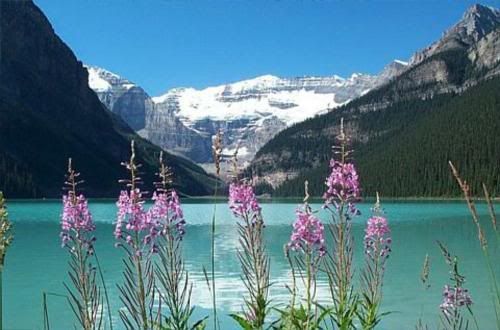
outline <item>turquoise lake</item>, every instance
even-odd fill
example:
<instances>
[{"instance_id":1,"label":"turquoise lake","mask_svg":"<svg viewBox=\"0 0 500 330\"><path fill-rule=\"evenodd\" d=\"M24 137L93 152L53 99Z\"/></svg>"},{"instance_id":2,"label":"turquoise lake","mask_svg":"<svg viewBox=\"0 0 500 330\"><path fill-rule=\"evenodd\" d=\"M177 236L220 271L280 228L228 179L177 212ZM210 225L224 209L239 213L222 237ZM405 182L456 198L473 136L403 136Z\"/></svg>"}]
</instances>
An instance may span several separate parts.
<instances>
[{"instance_id":1,"label":"turquoise lake","mask_svg":"<svg viewBox=\"0 0 500 330\"><path fill-rule=\"evenodd\" d=\"M418 318L422 315L432 330L438 327L442 288L448 281L448 270L435 241L443 241L453 254L458 255L462 272L467 278L466 286L470 291L474 302L473 309L481 329L495 329L495 321L489 276L477 239L477 234L465 204L461 202L387 202L383 205L391 227L393 240L392 254L388 261L384 287L383 311L393 312L384 319L379 329L413 329ZM42 292L66 294L62 282L67 280L67 252L60 247L59 228L60 203L56 201L10 201L8 205L10 218L14 224L15 240L7 256L3 282L4 298L4 319L5 329L42 329ZM225 203L221 202L217 206L216 266L217 286L217 295L223 329L237 329L237 325L226 316L229 312L241 310L244 287L240 280L240 270L236 255L238 243L235 221ZM196 307L195 316L210 315L211 300L202 271L204 265L208 270L210 263L210 224L213 205L207 202L189 200L184 202L185 218L189 225L183 242L187 268L194 284L193 301ZM290 282L290 273L283 252L283 246L289 239L296 203L269 202L263 204L267 246L271 259L271 296L275 304L287 303L288 297L284 284ZM102 264L114 314L115 329L122 329L117 311L120 307L116 284L122 282L121 267L122 250L114 247L113 226L116 208L112 201L91 201L90 207L97 225L97 238L96 249ZM57 296L48 296L48 309L51 329L73 329L74 318L64 299ZM356 243L355 260L359 267L362 263L362 243L364 224L370 213L371 204L361 203L360 207L362 215L354 220L353 229ZM422 287L419 277L426 252L430 255L431 267L430 277L431 287L427 292ZM479 205L483 225L491 242L495 240L484 205ZM328 293L324 279L320 277L318 287L318 300L328 302ZM491 255L500 273L500 254L497 246ZM318 211L321 218L327 222L328 216L325 211ZM315 209L320 210L321 204L312 204Z\"/></svg>"}]
</instances>

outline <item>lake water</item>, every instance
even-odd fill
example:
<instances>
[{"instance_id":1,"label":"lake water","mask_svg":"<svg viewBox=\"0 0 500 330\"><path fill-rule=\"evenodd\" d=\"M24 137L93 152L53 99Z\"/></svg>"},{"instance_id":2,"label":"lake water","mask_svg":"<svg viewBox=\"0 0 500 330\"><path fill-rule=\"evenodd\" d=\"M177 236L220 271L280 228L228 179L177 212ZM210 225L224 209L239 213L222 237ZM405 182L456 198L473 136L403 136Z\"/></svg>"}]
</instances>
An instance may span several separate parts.
<instances>
[{"instance_id":1,"label":"lake water","mask_svg":"<svg viewBox=\"0 0 500 330\"><path fill-rule=\"evenodd\" d=\"M393 252L388 262L384 288L383 311L392 311L380 324L380 329L413 329L417 318L422 314L432 328L436 328L442 288L448 278L447 268L436 244L436 239L445 242L452 253L457 254L474 302L473 308L481 329L494 329L495 320L489 279L477 240L476 232L464 202L407 202L385 203L384 207L392 229ZM65 294L62 282L67 279L66 272L67 252L59 246L59 216L61 209L59 202L12 201L8 204L10 217L14 224L15 240L7 256L4 277L4 321L7 329L42 329L42 292ZM236 325L226 316L230 311L240 311L242 302L241 298L244 288L240 280L240 272L236 254L238 243L236 226L226 204L221 202L217 207L216 267L218 304L222 318L223 329L237 329ZM185 217L189 224L184 242L187 268L194 283L193 299L197 316L210 315L211 301L202 272L203 266L210 267L210 220L214 205L201 201L184 201ZM263 215L267 224L266 231L267 246L271 259L272 290L271 295L276 304L286 302L288 298L284 284L290 281L290 272L283 254L283 246L288 240L297 203L263 203ZM116 208L113 202L92 201L90 207L97 225L97 251L101 260L114 312L120 307L116 284L122 282L121 267L122 251L114 247L113 226ZM49 296L48 304L51 329L71 329L75 321L63 298ZM358 265L362 262L362 242L364 223L369 215L370 204L361 204L362 217L355 219L353 229L357 244L356 261ZM424 291L419 281L419 275L426 252L431 257L431 290ZM318 299L328 302L328 295L324 280L319 281ZM489 230L489 238L493 241L488 218L484 216L484 228ZM117 313L113 313L117 329L122 329ZM498 262L500 255L498 249L491 254ZM321 217L326 220L328 215L320 210ZM480 212L486 216L486 209L481 205ZM320 209L321 204L313 204L313 208ZM500 261L496 267L500 270Z\"/></svg>"}]
</instances>

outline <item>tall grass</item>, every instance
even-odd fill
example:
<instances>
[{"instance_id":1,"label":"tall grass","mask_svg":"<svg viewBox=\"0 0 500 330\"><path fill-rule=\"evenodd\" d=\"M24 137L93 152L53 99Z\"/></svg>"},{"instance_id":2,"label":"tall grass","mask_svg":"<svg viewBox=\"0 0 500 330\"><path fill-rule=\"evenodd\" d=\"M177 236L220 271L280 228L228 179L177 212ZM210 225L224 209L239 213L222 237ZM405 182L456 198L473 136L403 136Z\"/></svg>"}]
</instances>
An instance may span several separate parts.
<instances>
[{"instance_id":1,"label":"tall grass","mask_svg":"<svg viewBox=\"0 0 500 330\"><path fill-rule=\"evenodd\" d=\"M498 264L498 260L492 260L490 252L491 246L493 244L493 249L498 248L498 244L500 243L500 235L495 212L494 206L487 188L485 184L482 184L485 201L486 201L492 228L495 233L495 240L489 244L485 235L478 211L477 210L476 205L472 197L469 185L460 175L457 169L450 160L449 165L452 172L462 192L470 212L475 227L476 225L478 241L488 268L493 295L493 302L496 319L497 329L500 329L500 287L495 270L493 266L494 265Z\"/></svg>"},{"instance_id":2,"label":"tall grass","mask_svg":"<svg viewBox=\"0 0 500 330\"><path fill-rule=\"evenodd\" d=\"M215 258L216 220L218 188L218 185L220 176L222 159L223 143L222 139L223 137L223 131L218 130L212 141L212 152L217 178L215 182L213 200L213 212L211 224L211 281L209 281L205 268L204 271L205 277L210 289L210 284L211 282L211 287L213 316L213 329L216 330L220 328L219 320L217 314L216 289L215 264Z\"/></svg>"}]
</instances>

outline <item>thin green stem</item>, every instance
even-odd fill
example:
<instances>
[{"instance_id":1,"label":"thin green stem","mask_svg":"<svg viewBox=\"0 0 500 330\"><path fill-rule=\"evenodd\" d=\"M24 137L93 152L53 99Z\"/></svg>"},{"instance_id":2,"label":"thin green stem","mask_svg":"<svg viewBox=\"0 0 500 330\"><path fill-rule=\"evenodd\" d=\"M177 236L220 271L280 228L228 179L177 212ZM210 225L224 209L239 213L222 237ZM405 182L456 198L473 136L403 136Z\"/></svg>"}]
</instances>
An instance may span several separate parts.
<instances>
[{"instance_id":1,"label":"thin green stem","mask_svg":"<svg viewBox=\"0 0 500 330\"><path fill-rule=\"evenodd\" d=\"M78 266L79 267L77 277L78 275L81 287L81 294L83 302L81 313L84 313L81 316L84 329L89 330L92 328L92 324L91 317L89 307L90 305L88 281L87 280L86 263L85 258L83 255L82 247L80 241L76 239L76 251Z\"/></svg>"},{"instance_id":2,"label":"thin green stem","mask_svg":"<svg viewBox=\"0 0 500 330\"><path fill-rule=\"evenodd\" d=\"M215 183L214 194L214 205L212 221L211 232L211 266L212 288L212 300L213 304L214 326L214 330L218 330L218 324L216 298L215 267L215 244L216 222L217 198L218 182L216 179Z\"/></svg>"},{"instance_id":3,"label":"thin green stem","mask_svg":"<svg viewBox=\"0 0 500 330\"><path fill-rule=\"evenodd\" d=\"M171 288L172 306L174 310L171 311L174 322L177 329L181 329L182 316L180 308L181 308L180 304L181 302L179 298L179 280L181 275L176 267L178 263L177 255L174 250L175 246L174 237L169 233L167 237L170 273L169 275L171 276L170 282L173 287Z\"/></svg>"},{"instance_id":4,"label":"thin green stem","mask_svg":"<svg viewBox=\"0 0 500 330\"><path fill-rule=\"evenodd\" d=\"M471 310L469 310L475 325L476 329L477 330L479 330L480 329L478 324L477 319L474 314L473 314Z\"/></svg>"},{"instance_id":5,"label":"thin green stem","mask_svg":"<svg viewBox=\"0 0 500 330\"><path fill-rule=\"evenodd\" d=\"M307 287L306 289L307 313L306 330L309 330L310 325L311 303L311 283L312 279L311 278L312 274L311 269L311 257L309 247L306 252L306 258L307 276L307 283L306 281Z\"/></svg>"},{"instance_id":6,"label":"thin green stem","mask_svg":"<svg viewBox=\"0 0 500 330\"><path fill-rule=\"evenodd\" d=\"M496 315L497 327L499 330L500 328L499 310L500 308L500 293L498 285L496 278L496 275L490 260L489 255L487 248L483 248L483 253L484 253L488 268L495 292L495 307L494 305Z\"/></svg>"},{"instance_id":7,"label":"thin green stem","mask_svg":"<svg viewBox=\"0 0 500 330\"><path fill-rule=\"evenodd\" d=\"M291 310L293 311L295 307L296 293L296 279L295 268L291 259L288 253L289 252L286 252L286 256L290 266L292 273L292 290L291 295L292 293L291 300Z\"/></svg>"},{"instance_id":8,"label":"thin green stem","mask_svg":"<svg viewBox=\"0 0 500 330\"><path fill-rule=\"evenodd\" d=\"M48 309L47 300L47 296L46 292L43 292L42 295L42 302L43 314L44 330L50 330L50 326Z\"/></svg>"},{"instance_id":9,"label":"thin green stem","mask_svg":"<svg viewBox=\"0 0 500 330\"><path fill-rule=\"evenodd\" d=\"M141 263L143 259L137 255L132 258L134 258L137 274L137 278L139 286L138 299L140 311L141 316L143 324L142 325L144 330L148 330L149 323L147 315L146 306L144 284L142 272L142 267ZM139 236L137 232L135 234L135 240L136 246L139 246Z\"/></svg>"},{"instance_id":10,"label":"thin green stem","mask_svg":"<svg viewBox=\"0 0 500 330\"><path fill-rule=\"evenodd\" d=\"M113 324L112 320L111 307L109 301L109 297L106 284L105 283L103 274L98 257L94 249L94 256L96 261L97 267L101 281L105 296L107 308L107 312L109 321L110 330L113 330Z\"/></svg>"}]
</instances>

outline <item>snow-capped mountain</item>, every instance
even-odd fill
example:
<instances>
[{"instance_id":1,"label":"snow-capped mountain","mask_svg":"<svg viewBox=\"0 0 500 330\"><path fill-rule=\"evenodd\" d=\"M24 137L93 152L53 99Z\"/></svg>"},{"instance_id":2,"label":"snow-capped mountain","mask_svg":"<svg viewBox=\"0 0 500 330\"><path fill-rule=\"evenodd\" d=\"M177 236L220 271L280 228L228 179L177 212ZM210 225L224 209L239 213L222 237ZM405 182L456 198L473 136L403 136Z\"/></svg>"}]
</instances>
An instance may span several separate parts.
<instances>
[{"instance_id":1,"label":"snow-capped mountain","mask_svg":"<svg viewBox=\"0 0 500 330\"><path fill-rule=\"evenodd\" d=\"M238 146L240 159L248 161L252 158L261 146L286 127L338 107L388 81L407 67L403 61L395 61L390 64L377 76L356 73L347 78L337 76L284 78L268 75L261 76L256 78L203 89L185 88L175 88L158 97L149 98L141 88L127 80L100 68L89 67L89 83L109 109L121 115L128 122L126 115L134 117L143 111L144 115L144 130L140 125L135 128L140 134L159 146L187 157L199 163L211 162L211 137L221 128L224 133L225 152L230 153ZM129 92L131 90L141 90L140 96ZM120 102L125 95L129 102ZM137 111L137 104L144 105Z\"/></svg>"},{"instance_id":2,"label":"snow-capped mountain","mask_svg":"<svg viewBox=\"0 0 500 330\"><path fill-rule=\"evenodd\" d=\"M376 78L368 75L354 74L348 80L337 76L329 77L311 77L284 79L269 75L225 85L198 90L191 88L184 88L174 89L161 96L153 98L155 105L175 100L178 104L177 115L187 126L196 127L197 122L208 119L214 121L225 121L239 119L248 119L259 125L267 118L274 116L289 124L301 121L322 111L336 107L348 101L355 95L361 95L372 87Z\"/></svg>"},{"instance_id":3,"label":"snow-capped mountain","mask_svg":"<svg viewBox=\"0 0 500 330\"><path fill-rule=\"evenodd\" d=\"M111 72L95 66L86 66L89 75L88 77L89 85L96 93L103 104L113 112L117 114L132 128L137 131L142 130L145 126L145 122L146 114L150 112L153 104L148 94L140 87L126 79L119 76Z\"/></svg>"},{"instance_id":4,"label":"snow-capped mountain","mask_svg":"<svg viewBox=\"0 0 500 330\"><path fill-rule=\"evenodd\" d=\"M328 77L308 77L288 79L284 79L268 75L234 83L199 90L191 88L179 88L171 90L161 96L153 98L155 106L153 111L158 113L165 112L172 113L188 128L199 134L208 138L219 129L224 130L226 152L231 152L239 144L239 154L242 158L250 159L262 145L285 127L336 107L366 92L374 86L377 77L367 75L355 74L346 80L338 76ZM163 126L161 122L146 124L146 132L156 131ZM199 154L197 161L202 162L210 161L210 153ZM151 136L152 141L158 140Z\"/></svg>"}]
</instances>

